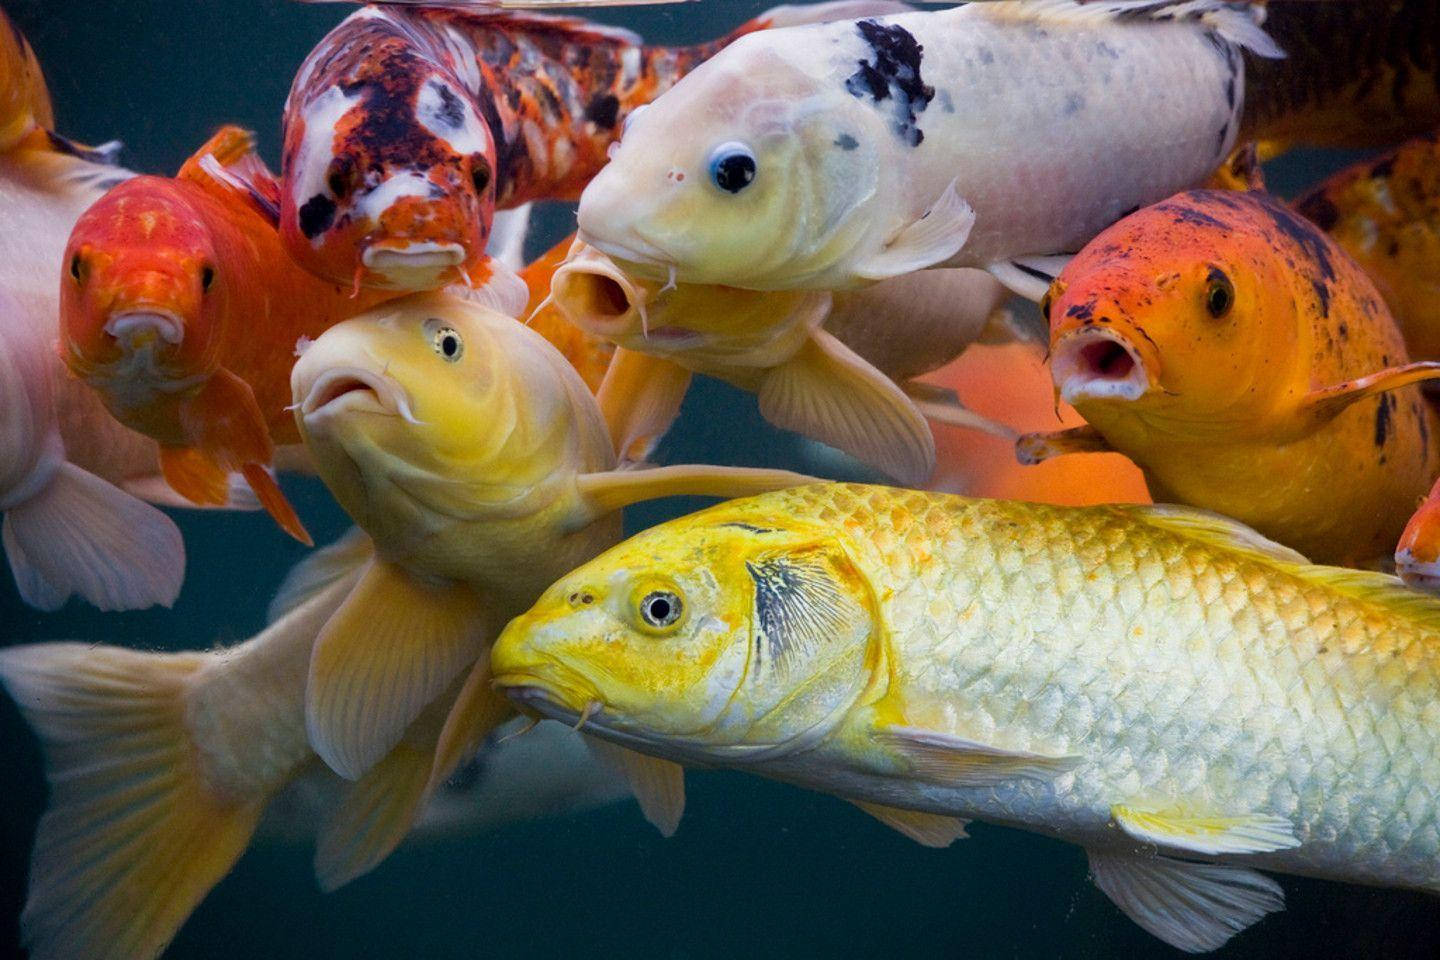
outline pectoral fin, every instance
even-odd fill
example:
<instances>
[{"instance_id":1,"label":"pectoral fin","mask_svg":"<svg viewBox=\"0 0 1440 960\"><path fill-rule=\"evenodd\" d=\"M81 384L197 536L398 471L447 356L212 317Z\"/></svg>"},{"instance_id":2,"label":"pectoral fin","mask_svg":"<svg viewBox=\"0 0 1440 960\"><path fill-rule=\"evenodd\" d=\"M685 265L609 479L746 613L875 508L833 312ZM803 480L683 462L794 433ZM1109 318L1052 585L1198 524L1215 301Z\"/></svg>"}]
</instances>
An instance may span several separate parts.
<instances>
[{"instance_id":1,"label":"pectoral fin","mask_svg":"<svg viewBox=\"0 0 1440 960\"><path fill-rule=\"evenodd\" d=\"M462 584L428 585L392 565L376 559L317 637L311 659L306 695L307 732L312 746L331 768L348 779L357 780L402 739L407 727L467 667L480 657L489 634L481 602L472 590Z\"/></svg>"},{"instance_id":2,"label":"pectoral fin","mask_svg":"<svg viewBox=\"0 0 1440 960\"><path fill-rule=\"evenodd\" d=\"M812 437L848 453L907 486L919 486L928 479L935 465L935 442L928 424L912 400L890 379L826 331L818 329L790 360L768 372L758 391L760 413L771 423Z\"/></svg>"},{"instance_id":3,"label":"pectoral fin","mask_svg":"<svg viewBox=\"0 0 1440 960\"><path fill-rule=\"evenodd\" d=\"M675 465L659 468L584 474L577 477L577 485L584 504L574 522L575 527L583 526L602 516L638 502L670 496L708 496L726 498L742 497L817 482L813 477L778 469L701 465Z\"/></svg>"},{"instance_id":4,"label":"pectoral fin","mask_svg":"<svg viewBox=\"0 0 1440 960\"><path fill-rule=\"evenodd\" d=\"M1357 401L1420 382L1440 379L1440 362L1424 361L1388 368L1376 373L1312 392L1302 399L1302 411L1319 423L1331 420Z\"/></svg>"},{"instance_id":5,"label":"pectoral fin","mask_svg":"<svg viewBox=\"0 0 1440 960\"><path fill-rule=\"evenodd\" d=\"M973 412L963 405L953 391L937 388L932 385L912 381L904 384L904 390L912 399L920 413L931 421L961 428L981 431L1012 441L1017 440L1019 435L1013 428Z\"/></svg>"},{"instance_id":6,"label":"pectoral fin","mask_svg":"<svg viewBox=\"0 0 1440 960\"><path fill-rule=\"evenodd\" d=\"M854 272L858 277L869 280L883 280L941 264L953 257L962 249L973 228L976 217L974 210L957 192L956 184L953 180L932 207L917 220L908 225L889 241L882 250L855 266Z\"/></svg>"},{"instance_id":7,"label":"pectoral fin","mask_svg":"<svg viewBox=\"0 0 1440 960\"><path fill-rule=\"evenodd\" d=\"M514 714L514 708L506 698L493 690L489 650L482 651L449 711L435 747L429 778L429 790L433 792L463 764L475 755L490 732Z\"/></svg>"},{"instance_id":8,"label":"pectoral fin","mask_svg":"<svg viewBox=\"0 0 1440 960\"><path fill-rule=\"evenodd\" d=\"M853 804L882 823L924 846L934 848L946 848L956 840L968 837L965 829L969 821L958 818L880 805L852 799Z\"/></svg>"},{"instance_id":9,"label":"pectoral fin","mask_svg":"<svg viewBox=\"0 0 1440 960\"><path fill-rule=\"evenodd\" d=\"M1045 779L1065 773L1079 764L1083 758L1075 756L1052 756L1025 751L1014 751L982 744L942 732L911 727L892 726L877 730L876 739L897 752L906 760L915 776L933 783L952 786L981 786L1001 783L1018 778Z\"/></svg>"},{"instance_id":10,"label":"pectoral fin","mask_svg":"<svg viewBox=\"0 0 1440 960\"><path fill-rule=\"evenodd\" d=\"M1114 821L1125 833L1138 840L1188 853L1208 855L1260 853L1296 847L1300 842L1294 833L1293 823L1283 818L1261 814L1249 814L1238 816L1197 816L1190 813L1153 811L1117 804L1111 811Z\"/></svg>"},{"instance_id":11,"label":"pectoral fin","mask_svg":"<svg viewBox=\"0 0 1440 960\"><path fill-rule=\"evenodd\" d=\"M667 359L617 347L596 396L621 463L645 461L679 415L681 405L692 378L690 371Z\"/></svg>"},{"instance_id":12,"label":"pectoral fin","mask_svg":"<svg viewBox=\"0 0 1440 960\"><path fill-rule=\"evenodd\" d=\"M985 268L1010 291L1033 302L1040 303L1054 281L1072 257L1071 255L1050 255L1020 258L990 264Z\"/></svg>"},{"instance_id":13,"label":"pectoral fin","mask_svg":"<svg viewBox=\"0 0 1440 960\"><path fill-rule=\"evenodd\" d=\"M287 573L267 609L267 623L273 623L344 578L356 576L374 554L374 544L370 537L358 527L352 527L336 541L310 554Z\"/></svg>"},{"instance_id":14,"label":"pectoral fin","mask_svg":"<svg viewBox=\"0 0 1440 960\"><path fill-rule=\"evenodd\" d=\"M590 750L603 762L624 774L645 818L666 838L674 834L683 815L685 803L684 770L679 764L641 754L593 737L585 737Z\"/></svg>"},{"instance_id":15,"label":"pectoral fin","mask_svg":"<svg viewBox=\"0 0 1440 960\"><path fill-rule=\"evenodd\" d=\"M176 178L194 183L224 199L237 199L251 207L272 225L278 227L281 193L278 181L255 150L254 134L235 125L227 125L221 128L183 164Z\"/></svg>"},{"instance_id":16,"label":"pectoral fin","mask_svg":"<svg viewBox=\"0 0 1440 960\"><path fill-rule=\"evenodd\" d=\"M1021 436L1016 442L1016 457L1021 464L1029 466L1063 455L1081 453L1095 453L1116 452L1103 435L1089 425L1050 433L1032 433Z\"/></svg>"},{"instance_id":17,"label":"pectoral fin","mask_svg":"<svg viewBox=\"0 0 1440 960\"><path fill-rule=\"evenodd\" d=\"M1129 917L1148 932L1180 950L1196 953L1214 950L1268 914L1284 908L1283 890L1272 880L1246 867L1188 862L1157 855L1088 851L1092 881Z\"/></svg>"}]
</instances>

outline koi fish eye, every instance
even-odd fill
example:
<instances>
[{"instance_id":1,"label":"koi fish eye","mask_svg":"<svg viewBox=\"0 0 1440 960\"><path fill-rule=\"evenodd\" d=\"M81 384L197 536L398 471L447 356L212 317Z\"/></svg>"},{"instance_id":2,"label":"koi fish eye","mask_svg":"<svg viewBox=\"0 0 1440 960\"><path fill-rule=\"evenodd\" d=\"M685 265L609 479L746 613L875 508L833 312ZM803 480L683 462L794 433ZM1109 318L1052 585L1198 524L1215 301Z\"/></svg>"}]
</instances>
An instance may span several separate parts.
<instances>
[{"instance_id":1,"label":"koi fish eye","mask_svg":"<svg viewBox=\"0 0 1440 960\"><path fill-rule=\"evenodd\" d=\"M69 264L69 275L78 283L84 283L84 264L81 254L77 252L72 257Z\"/></svg>"},{"instance_id":2,"label":"koi fish eye","mask_svg":"<svg viewBox=\"0 0 1440 960\"><path fill-rule=\"evenodd\" d=\"M354 174L354 167L348 163L343 163L337 160L332 165L326 181L329 191L338 199L343 199L356 187L356 178Z\"/></svg>"},{"instance_id":3,"label":"koi fish eye","mask_svg":"<svg viewBox=\"0 0 1440 960\"><path fill-rule=\"evenodd\" d=\"M449 326L440 325L435 326L431 334L432 344L435 351L441 358L450 363L458 362L464 353L464 341L458 331Z\"/></svg>"},{"instance_id":4,"label":"koi fish eye","mask_svg":"<svg viewBox=\"0 0 1440 960\"><path fill-rule=\"evenodd\" d=\"M213 267L207 264L201 269L201 277L202 291L207 292L211 289L215 279L216 273Z\"/></svg>"},{"instance_id":5,"label":"koi fish eye","mask_svg":"<svg viewBox=\"0 0 1440 960\"><path fill-rule=\"evenodd\" d=\"M1212 318L1219 319L1227 315L1232 308L1235 298L1235 291L1232 283L1226 274L1217 268L1212 267L1208 273L1205 300L1206 309Z\"/></svg>"},{"instance_id":6,"label":"koi fish eye","mask_svg":"<svg viewBox=\"0 0 1440 960\"><path fill-rule=\"evenodd\" d=\"M473 166L471 175L472 181L475 191L479 194L484 194L491 181L491 174L488 165L483 161L477 161Z\"/></svg>"},{"instance_id":7,"label":"koi fish eye","mask_svg":"<svg viewBox=\"0 0 1440 960\"><path fill-rule=\"evenodd\" d=\"M757 161L751 149L743 143L735 142L727 142L716 148L710 158L709 167L711 179L719 189L734 194L739 193L752 183L757 173Z\"/></svg>"},{"instance_id":8,"label":"koi fish eye","mask_svg":"<svg viewBox=\"0 0 1440 960\"><path fill-rule=\"evenodd\" d=\"M670 627L679 621L683 612L683 603L677 594L668 590L656 590L648 593L640 600L639 613L644 623L652 628L663 629Z\"/></svg>"}]
</instances>

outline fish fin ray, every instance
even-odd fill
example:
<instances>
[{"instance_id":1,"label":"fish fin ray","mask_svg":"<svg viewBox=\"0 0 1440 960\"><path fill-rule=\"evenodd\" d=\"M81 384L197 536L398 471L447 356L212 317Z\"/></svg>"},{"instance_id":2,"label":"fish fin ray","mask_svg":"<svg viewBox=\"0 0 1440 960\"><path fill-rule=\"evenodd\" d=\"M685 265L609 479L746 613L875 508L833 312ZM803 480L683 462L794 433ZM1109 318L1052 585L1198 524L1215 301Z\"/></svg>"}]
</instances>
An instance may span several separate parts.
<instances>
[{"instance_id":1,"label":"fish fin ray","mask_svg":"<svg viewBox=\"0 0 1440 960\"><path fill-rule=\"evenodd\" d=\"M603 763L624 775L645 818L666 838L673 836L683 816L685 801L684 768L675 762L645 755L593 737L585 737L586 742L592 753Z\"/></svg>"},{"instance_id":2,"label":"fish fin ray","mask_svg":"<svg viewBox=\"0 0 1440 960\"><path fill-rule=\"evenodd\" d=\"M201 507L225 507L229 499L230 481L226 470L203 452L193 447L176 447L162 446L160 450L160 463L163 477L173 490L192 504Z\"/></svg>"},{"instance_id":3,"label":"fish fin ray","mask_svg":"<svg viewBox=\"0 0 1440 960\"><path fill-rule=\"evenodd\" d=\"M52 130L46 129L45 136L51 148L55 152L78 158L100 166L113 167L118 165L123 146L122 141L114 140L94 146L83 144L60 135Z\"/></svg>"},{"instance_id":4,"label":"fish fin ray","mask_svg":"<svg viewBox=\"0 0 1440 960\"><path fill-rule=\"evenodd\" d=\"M974 430L990 434L1012 442L1018 440L1019 434L1011 427L977 413L967 408L952 391L947 391L948 396L938 396L928 391L918 391L912 388L929 385L908 382L902 386L921 414L929 421L955 427Z\"/></svg>"},{"instance_id":5,"label":"fish fin ray","mask_svg":"<svg viewBox=\"0 0 1440 960\"><path fill-rule=\"evenodd\" d=\"M336 541L315 551L297 564L287 573L267 608L267 624L273 623L345 577L355 575L374 554L374 543L366 533L358 527L352 527Z\"/></svg>"},{"instance_id":6,"label":"fish fin ray","mask_svg":"<svg viewBox=\"0 0 1440 960\"><path fill-rule=\"evenodd\" d=\"M597 399L620 462L637 462L646 460L679 416L681 405L692 379L691 371L668 359L617 347L597 394Z\"/></svg>"},{"instance_id":7,"label":"fish fin ray","mask_svg":"<svg viewBox=\"0 0 1440 960\"><path fill-rule=\"evenodd\" d=\"M1152 811L1125 805L1115 805L1111 810L1112 818L1125 833L1137 840L1193 854L1212 855L1261 853L1293 848L1301 844L1290 821L1280 817L1255 813L1238 816L1198 816L1188 813Z\"/></svg>"},{"instance_id":8,"label":"fish fin ray","mask_svg":"<svg viewBox=\"0 0 1440 960\"><path fill-rule=\"evenodd\" d=\"M1328 422L1358 401L1418 383L1440 379L1440 361L1418 361L1408 364L1391 367L1363 377L1311 392L1301 399L1301 409L1308 419L1322 423Z\"/></svg>"},{"instance_id":9,"label":"fish fin ray","mask_svg":"<svg viewBox=\"0 0 1440 960\"><path fill-rule=\"evenodd\" d=\"M584 504L574 526L582 526L600 517L634 503L670 496L707 496L725 498L736 498L817 482L814 478L784 470L714 465L673 465L664 467L582 474L576 480Z\"/></svg>"},{"instance_id":10,"label":"fish fin ray","mask_svg":"<svg viewBox=\"0 0 1440 960\"><path fill-rule=\"evenodd\" d=\"M237 473L229 475L227 497L223 504L208 504L196 503L178 493L164 478L162 473L124 478L118 484L123 490L138 498L154 505L182 509L218 509L238 511L257 511L263 508L242 474Z\"/></svg>"},{"instance_id":11,"label":"fish fin ray","mask_svg":"<svg viewBox=\"0 0 1440 960\"><path fill-rule=\"evenodd\" d=\"M1310 561L1297 551L1267 538L1241 522L1217 513L1193 507L1169 504L1145 504L1141 505L1115 505L1109 509L1126 514L1153 527L1162 528L1231 551L1243 552L1257 558L1291 564L1308 565Z\"/></svg>"},{"instance_id":12,"label":"fish fin ray","mask_svg":"<svg viewBox=\"0 0 1440 960\"><path fill-rule=\"evenodd\" d=\"M170 607L178 597L184 578L185 554L183 539L174 522L159 510L73 464L64 461L44 489L5 512L0 536L21 597L28 604L42 610L58 610L71 595L78 595L98 609L108 611L141 609L155 605Z\"/></svg>"},{"instance_id":13,"label":"fish fin ray","mask_svg":"<svg viewBox=\"0 0 1440 960\"><path fill-rule=\"evenodd\" d=\"M1265 12L1263 2L1248 2L1237 5L1233 0L1092 0L1080 4L1072 0L994 0L976 5L984 14L1035 23L1052 23L1093 24L1120 19L1150 18L1155 20L1195 22L1211 30L1224 41L1265 58L1283 58L1286 54L1262 28Z\"/></svg>"},{"instance_id":14,"label":"fish fin ray","mask_svg":"<svg viewBox=\"0 0 1440 960\"><path fill-rule=\"evenodd\" d=\"M205 654L159 654L67 643L13 647L0 652L0 678L39 740L51 793L40 821L32 854L27 902L21 920L23 938L34 960L131 960L158 955L210 889L230 870L252 837L264 800L230 801L212 792L197 765L198 751L187 723L186 694L193 676L210 660Z\"/></svg>"},{"instance_id":15,"label":"fish fin ray","mask_svg":"<svg viewBox=\"0 0 1440 960\"><path fill-rule=\"evenodd\" d=\"M1187 862L1163 856L1087 850L1093 883L1122 911L1146 931L1178 949L1194 953L1217 949L1234 936L1269 914L1284 909L1284 894L1278 883L1251 869L1229 865Z\"/></svg>"},{"instance_id":16,"label":"fish fin ray","mask_svg":"<svg viewBox=\"0 0 1440 960\"><path fill-rule=\"evenodd\" d=\"M923 485L935 466L935 441L928 423L913 401L891 380L828 332L817 329L792 359L768 372L758 391L760 413L772 424L804 434L840 449L907 486Z\"/></svg>"},{"instance_id":17,"label":"fish fin ray","mask_svg":"<svg viewBox=\"0 0 1440 960\"><path fill-rule=\"evenodd\" d=\"M492 688L489 651L485 649L474 665L450 708L439 735L433 756L428 789L433 793L463 764L475 756L491 731L514 715L514 709L508 700Z\"/></svg>"},{"instance_id":18,"label":"fish fin ray","mask_svg":"<svg viewBox=\"0 0 1440 960\"><path fill-rule=\"evenodd\" d=\"M903 755L910 764L915 775L930 782L946 785L980 786L1001 783L1017 778L1046 779L1068 772L1082 762L1081 756L1056 756L998 748L934 730L902 726L887 726L877 731L877 738Z\"/></svg>"},{"instance_id":19,"label":"fish fin ray","mask_svg":"<svg viewBox=\"0 0 1440 960\"><path fill-rule=\"evenodd\" d=\"M176 178L190 181L222 199L240 199L273 226L278 227L281 201L281 183L258 154L253 133L235 125L227 125L222 127L182 165Z\"/></svg>"},{"instance_id":20,"label":"fish fin ray","mask_svg":"<svg viewBox=\"0 0 1440 960\"><path fill-rule=\"evenodd\" d=\"M347 779L357 780L404 737L406 729L452 681L478 658L489 635L480 599L463 584L427 585L395 566L376 559L367 566L358 583L315 640L306 691L306 723L310 744L332 769Z\"/></svg>"},{"instance_id":21,"label":"fish fin ray","mask_svg":"<svg viewBox=\"0 0 1440 960\"><path fill-rule=\"evenodd\" d=\"M958 194L956 181L952 181L932 207L919 219L909 224L887 243L883 249L856 265L854 273L864 279L877 281L899 276L941 264L955 256L963 247L975 223L975 210Z\"/></svg>"},{"instance_id":22,"label":"fish fin ray","mask_svg":"<svg viewBox=\"0 0 1440 960\"><path fill-rule=\"evenodd\" d=\"M242 466L242 474L263 508L284 532L307 547L314 545L313 539L306 530L294 509L267 468L260 463L247 463Z\"/></svg>"},{"instance_id":23,"label":"fish fin ray","mask_svg":"<svg viewBox=\"0 0 1440 960\"><path fill-rule=\"evenodd\" d=\"M448 293L508 317L521 319L525 317L530 297L529 288L519 274L500 260L486 256L479 266L471 266L469 275L474 285L455 283L445 288Z\"/></svg>"},{"instance_id":24,"label":"fish fin ray","mask_svg":"<svg viewBox=\"0 0 1440 960\"><path fill-rule=\"evenodd\" d=\"M851 800L854 805L880 822L923 846L939 849L949 847L954 841L968 837L966 827L970 821L960 818L904 809L856 800Z\"/></svg>"}]
</instances>

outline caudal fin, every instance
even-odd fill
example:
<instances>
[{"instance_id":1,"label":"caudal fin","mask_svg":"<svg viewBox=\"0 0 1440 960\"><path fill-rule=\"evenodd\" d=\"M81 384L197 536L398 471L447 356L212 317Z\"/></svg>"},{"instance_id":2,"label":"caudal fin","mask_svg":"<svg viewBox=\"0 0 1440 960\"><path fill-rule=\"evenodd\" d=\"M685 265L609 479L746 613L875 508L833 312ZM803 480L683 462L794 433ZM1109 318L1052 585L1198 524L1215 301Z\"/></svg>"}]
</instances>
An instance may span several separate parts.
<instances>
[{"instance_id":1,"label":"caudal fin","mask_svg":"<svg viewBox=\"0 0 1440 960\"><path fill-rule=\"evenodd\" d=\"M169 607L177 598L183 579L185 560L183 541L176 525L162 512L73 464L63 463L43 490L4 513L2 542L21 596L29 605L45 610L59 609L73 593L105 611L139 609L158 604Z\"/></svg>"},{"instance_id":2,"label":"caudal fin","mask_svg":"<svg viewBox=\"0 0 1440 960\"><path fill-rule=\"evenodd\" d=\"M202 898L232 868L253 833L264 801L228 801L207 786L197 765L198 752L187 727L187 690L194 675L210 660L206 654L151 654L67 642L0 649L0 678L40 741L51 800L39 823L31 861L28 899L21 917L22 936L33 960L149 960L161 952Z\"/></svg>"}]
</instances>

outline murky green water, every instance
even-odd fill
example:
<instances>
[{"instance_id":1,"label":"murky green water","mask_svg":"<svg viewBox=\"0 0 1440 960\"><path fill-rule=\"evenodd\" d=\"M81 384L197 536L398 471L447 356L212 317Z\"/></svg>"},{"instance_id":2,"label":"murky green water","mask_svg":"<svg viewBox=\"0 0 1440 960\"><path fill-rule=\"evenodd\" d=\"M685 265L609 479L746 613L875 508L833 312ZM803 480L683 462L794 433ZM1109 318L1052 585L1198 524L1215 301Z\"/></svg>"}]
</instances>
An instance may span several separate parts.
<instances>
[{"instance_id":1,"label":"murky green water","mask_svg":"<svg viewBox=\"0 0 1440 960\"><path fill-rule=\"evenodd\" d=\"M1095 958L1177 955L1127 921L1087 880L1083 852L1074 847L1005 829L976 825L971 838L945 851L922 850L843 802L734 773L702 772L691 775L686 819L675 839L662 840L628 801L588 812L407 845L371 875L330 896L317 892L306 844L259 842L205 901L166 955L175 958L474 958L497 957L680 958L722 957ZM257 130L267 159L278 166L280 108L296 67L316 41L352 8L265 0L3 0L39 52L53 88L61 132L85 142L122 138L128 167L169 173L222 122L236 122ZM0 576L0 643L76 638L165 650L236 642L260 629L267 600L287 569L305 554L263 515L177 513L190 558L186 586L175 609L105 616L79 603L47 616L22 606L8 576ZM1440 953L1440 906L1425 896L1285 878L1289 912L1267 919L1218 955L1229 958L1433 957ZM749 397L709 383L693 392L662 459L777 465L854 478L864 474L763 425ZM0 956L19 955L17 924L31 835L45 796L37 752L11 704L0 696ZM769 5L753 0L708 0L680 11L638 10L603 14L661 43L715 36ZM317 482L287 479L286 488L319 543L343 531L346 521ZM1287 193L1335 166L1340 157L1308 155L1275 165L1271 185ZM567 230L572 211L557 207L544 214L531 249L546 248ZM674 501L629 513L632 530L682 512L695 504Z\"/></svg>"}]
</instances>

